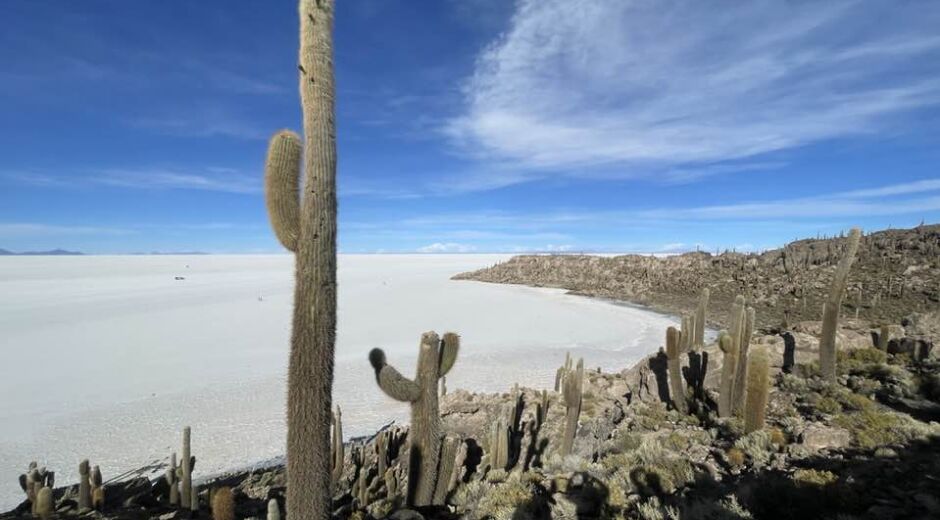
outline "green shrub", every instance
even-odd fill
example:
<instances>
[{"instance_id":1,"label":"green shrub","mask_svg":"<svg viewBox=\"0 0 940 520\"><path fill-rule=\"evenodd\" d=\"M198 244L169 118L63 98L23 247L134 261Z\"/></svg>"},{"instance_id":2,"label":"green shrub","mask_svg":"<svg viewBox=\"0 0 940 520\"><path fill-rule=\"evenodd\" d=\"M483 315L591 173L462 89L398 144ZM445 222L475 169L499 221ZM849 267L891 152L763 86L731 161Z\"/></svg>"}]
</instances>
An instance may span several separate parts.
<instances>
[{"instance_id":1,"label":"green shrub","mask_svg":"<svg viewBox=\"0 0 940 520\"><path fill-rule=\"evenodd\" d=\"M852 434L854 443L858 446L865 449L872 449L887 445L904 443L931 433L931 428L917 422L909 417L886 411L882 411L872 408L861 412L840 414L834 418L833 423L848 430Z\"/></svg>"}]
</instances>

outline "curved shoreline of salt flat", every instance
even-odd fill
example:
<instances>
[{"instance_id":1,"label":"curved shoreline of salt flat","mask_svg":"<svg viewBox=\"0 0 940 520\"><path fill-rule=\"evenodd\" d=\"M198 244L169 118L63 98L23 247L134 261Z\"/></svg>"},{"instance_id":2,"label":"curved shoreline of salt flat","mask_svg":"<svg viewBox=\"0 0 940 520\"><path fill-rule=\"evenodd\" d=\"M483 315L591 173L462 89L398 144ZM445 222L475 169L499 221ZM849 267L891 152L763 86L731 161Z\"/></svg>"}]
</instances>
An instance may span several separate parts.
<instances>
[{"instance_id":1,"label":"curved shoreline of salt flat","mask_svg":"<svg viewBox=\"0 0 940 520\"><path fill-rule=\"evenodd\" d=\"M0 500L0 508L15 505L21 497L14 483L30 460L38 460L58 472L63 483L73 480L78 460L88 457L109 476L166 456L177 447L181 426L192 425L198 474L210 474L284 453L284 389L292 295L293 259L286 255L254 256L209 256L50 257L0 259L0 293L9 296L0 302L0 351L7 360L0 374L0 476ZM566 350L585 357L587 367L626 368L661 343L665 328L675 320L660 314L549 289L449 280L452 275L506 259L509 255L341 255L339 263L339 319L334 399L344 410L344 430L349 437L368 433L391 420L407 420L408 406L385 397L377 388L365 355L372 347L384 347L392 364L412 375L420 332L454 330L463 336L461 356L448 379L448 388L503 392L517 382L531 387L549 386Z\"/></svg>"}]
</instances>

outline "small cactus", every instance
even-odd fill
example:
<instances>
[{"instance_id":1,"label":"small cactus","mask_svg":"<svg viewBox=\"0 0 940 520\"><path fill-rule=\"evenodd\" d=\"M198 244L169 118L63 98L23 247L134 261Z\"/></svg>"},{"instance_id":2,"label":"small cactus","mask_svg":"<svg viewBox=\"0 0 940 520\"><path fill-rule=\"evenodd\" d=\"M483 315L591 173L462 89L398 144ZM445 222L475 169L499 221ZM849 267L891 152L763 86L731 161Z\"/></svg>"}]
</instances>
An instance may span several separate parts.
<instances>
[{"instance_id":1,"label":"small cactus","mask_svg":"<svg viewBox=\"0 0 940 520\"><path fill-rule=\"evenodd\" d=\"M177 465L177 459L176 454L174 451L171 455L169 466L165 473L164 478L167 483L169 489L168 500L170 505L176 507L180 506L179 481L178 475L180 471Z\"/></svg>"},{"instance_id":2,"label":"small cactus","mask_svg":"<svg viewBox=\"0 0 940 520\"><path fill-rule=\"evenodd\" d=\"M443 505L456 480L455 473L459 471L459 467L462 462L459 458L459 449L462 444L459 438L452 436L447 436L444 440L442 446L440 460L440 473L434 495L433 503Z\"/></svg>"},{"instance_id":3,"label":"small cactus","mask_svg":"<svg viewBox=\"0 0 940 520\"><path fill-rule=\"evenodd\" d=\"M211 508L212 510L212 518L215 520L235 520L235 508L233 491L230 487L224 486L215 490L212 496ZM190 493L186 493L186 497L190 496Z\"/></svg>"},{"instance_id":4,"label":"small cactus","mask_svg":"<svg viewBox=\"0 0 940 520\"><path fill-rule=\"evenodd\" d=\"M89 461L86 459L79 464L79 489L78 500L79 510L87 510L91 509L92 503L91 491L90 472Z\"/></svg>"},{"instance_id":5,"label":"small cactus","mask_svg":"<svg viewBox=\"0 0 940 520\"><path fill-rule=\"evenodd\" d=\"M861 232L859 228L853 228L847 239L845 252L837 267L830 287L830 291L824 307L822 328L819 346L819 364L822 377L829 381L836 381L836 346L835 339L838 326L838 320L847 281L850 270L855 258L859 243Z\"/></svg>"},{"instance_id":6,"label":"small cactus","mask_svg":"<svg viewBox=\"0 0 940 520\"><path fill-rule=\"evenodd\" d=\"M492 469L505 469L508 464L509 435L507 426L504 423L502 415L500 415L492 426L489 443L489 461Z\"/></svg>"},{"instance_id":7,"label":"small cactus","mask_svg":"<svg viewBox=\"0 0 940 520\"><path fill-rule=\"evenodd\" d=\"M398 482L396 473L394 468L388 468L384 474L384 478L386 486L386 497L389 501L396 497L398 490Z\"/></svg>"},{"instance_id":8,"label":"small cactus","mask_svg":"<svg viewBox=\"0 0 940 520\"><path fill-rule=\"evenodd\" d=\"M281 520L280 508L277 500L273 498L268 501L267 508L267 513L266 520Z\"/></svg>"},{"instance_id":9,"label":"small cactus","mask_svg":"<svg viewBox=\"0 0 940 520\"><path fill-rule=\"evenodd\" d=\"M98 511L103 510L105 498L101 472L99 466L95 465L89 476L89 481L91 492L91 500L92 508Z\"/></svg>"},{"instance_id":10,"label":"small cactus","mask_svg":"<svg viewBox=\"0 0 940 520\"><path fill-rule=\"evenodd\" d=\"M411 403L411 429L409 433L410 452L407 503L411 506L426 506L432 504L439 475L439 462L442 440L442 431L439 406L438 379L449 372L455 363L459 349L459 336L454 333L445 333L441 339L435 332L427 332L422 335L415 380L406 379L395 368L387 364L385 354L381 349L373 349L368 356L374 369L378 386L389 396L397 400Z\"/></svg>"},{"instance_id":11,"label":"small cactus","mask_svg":"<svg viewBox=\"0 0 940 520\"><path fill-rule=\"evenodd\" d=\"M564 379L563 396L566 407L566 418L563 441L561 448L561 454L565 456L571 453L578 427L578 423L582 402L583 380L584 371L583 366L583 359L579 359L576 369L572 372L567 374Z\"/></svg>"},{"instance_id":12,"label":"small cactus","mask_svg":"<svg viewBox=\"0 0 940 520\"><path fill-rule=\"evenodd\" d=\"M680 353L682 341L682 334L673 327L668 327L666 335L666 350L668 369L668 374L673 403L676 409L681 413L687 413L688 409L686 399L681 373L681 362ZM684 322L689 320L685 317Z\"/></svg>"},{"instance_id":13,"label":"small cactus","mask_svg":"<svg viewBox=\"0 0 940 520\"><path fill-rule=\"evenodd\" d=\"M342 423L342 411L338 404L335 412L332 416L332 421L333 425L331 450L332 470L332 480L334 484L338 482L342 478L344 466L345 453L344 449Z\"/></svg>"},{"instance_id":14,"label":"small cactus","mask_svg":"<svg viewBox=\"0 0 940 520\"><path fill-rule=\"evenodd\" d=\"M33 514L39 517L43 520L48 520L52 515L54 511L53 495L51 487L42 487L36 492L35 506L33 509Z\"/></svg>"},{"instance_id":15,"label":"small cactus","mask_svg":"<svg viewBox=\"0 0 940 520\"><path fill-rule=\"evenodd\" d=\"M565 362L562 366L557 369L555 378L554 387L554 391L557 392L561 391L563 387L565 377L571 372L572 366L572 361L569 353L566 352Z\"/></svg>"},{"instance_id":16,"label":"small cactus","mask_svg":"<svg viewBox=\"0 0 940 520\"><path fill-rule=\"evenodd\" d=\"M766 345L756 345L748 361L747 380L747 391L744 417L745 421L745 433L750 433L764 428L765 417L769 388L769 355Z\"/></svg>"},{"instance_id":17,"label":"small cactus","mask_svg":"<svg viewBox=\"0 0 940 520\"><path fill-rule=\"evenodd\" d=\"M180 469L180 495L181 505L183 509L190 509L192 501L192 476L194 459L191 455L191 428L187 426L183 428L182 439L182 457Z\"/></svg>"}]
</instances>

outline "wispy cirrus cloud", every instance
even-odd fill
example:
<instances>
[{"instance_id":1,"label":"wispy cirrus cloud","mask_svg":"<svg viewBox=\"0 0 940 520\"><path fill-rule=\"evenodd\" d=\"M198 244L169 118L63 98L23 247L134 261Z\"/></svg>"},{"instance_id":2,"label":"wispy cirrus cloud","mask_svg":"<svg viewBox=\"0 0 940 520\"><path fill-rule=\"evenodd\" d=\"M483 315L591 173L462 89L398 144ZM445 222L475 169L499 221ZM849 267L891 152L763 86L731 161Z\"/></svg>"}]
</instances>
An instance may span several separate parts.
<instances>
[{"instance_id":1,"label":"wispy cirrus cloud","mask_svg":"<svg viewBox=\"0 0 940 520\"><path fill-rule=\"evenodd\" d=\"M53 188L117 187L121 188L151 190L196 190L246 194L256 194L262 191L260 174L248 175L236 169L221 167L198 167L180 168L146 167L144 168L116 168L86 169L66 174L51 175L47 173L27 171L12 171L0 172L0 179L14 183Z\"/></svg>"},{"instance_id":2,"label":"wispy cirrus cloud","mask_svg":"<svg viewBox=\"0 0 940 520\"><path fill-rule=\"evenodd\" d=\"M940 4L876 3L859 1L714 3L685 0L650 2L635 0L520 0L508 30L479 55L474 73L465 85L465 109L444 128L456 144L474 158L508 168L461 182L481 190L553 175L595 177L599 169L614 177L668 172L675 182L689 182L707 175L729 171L726 161L747 161L764 154L837 138L874 134L891 129L896 118L913 109L940 105L940 39L935 32L940 20ZM768 167L760 160L756 169Z\"/></svg>"},{"instance_id":3,"label":"wispy cirrus cloud","mask_svg":"<svg viewBox=\"0 0 940 520\"><path fill-rule=\"evenodd\" d=\"M131 229L116 227L82 226L56 225L26 222L0 222L0 237L5 239L12 238L46 236L104 235L116 236L132 234L136 232Z\"/></svg>"}]
</instances>

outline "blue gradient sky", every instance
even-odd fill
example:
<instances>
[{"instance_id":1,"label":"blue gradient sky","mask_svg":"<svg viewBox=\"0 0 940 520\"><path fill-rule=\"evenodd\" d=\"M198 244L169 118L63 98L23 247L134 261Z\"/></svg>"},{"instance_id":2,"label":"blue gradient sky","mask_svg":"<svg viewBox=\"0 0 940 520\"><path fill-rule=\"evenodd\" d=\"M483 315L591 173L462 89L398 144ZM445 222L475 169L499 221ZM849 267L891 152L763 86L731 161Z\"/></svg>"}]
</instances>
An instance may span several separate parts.
<instances>
[{"instance_id":1,"label":"blue gradient sky","mask_svg":"<svg viewBox=\"0 0 940 520\"><path fill-rule=\"evenodd\" d=\"M340 248L342 252L671 251L700 248L760 249L857 225L871 230L940 220L940 2L738 2L573 0L340 0L336 15L340 213ZM98 253L149 251L280 252L266 221L261 182L266 138L278 128L301 126L296 83L297 16L294 2L226 1L6 0L0 10L0 248L24 250L60 247Z\"/></svg>"}]
</instances>

